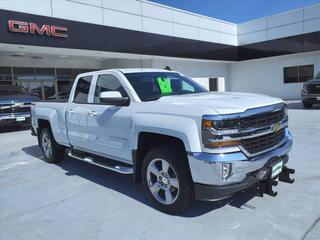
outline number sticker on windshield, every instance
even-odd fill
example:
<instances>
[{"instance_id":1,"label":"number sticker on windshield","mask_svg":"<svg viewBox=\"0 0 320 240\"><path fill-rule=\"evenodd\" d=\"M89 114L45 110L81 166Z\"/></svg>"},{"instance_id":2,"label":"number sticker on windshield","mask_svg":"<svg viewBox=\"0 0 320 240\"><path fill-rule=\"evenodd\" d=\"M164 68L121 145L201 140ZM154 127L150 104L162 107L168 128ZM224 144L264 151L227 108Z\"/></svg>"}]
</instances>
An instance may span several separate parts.
<instances>
[{"instance_id":1,"label":"number sticker on windshield","mask_svg":"<svg viewBox=\"0 0 320 240\"><path fill-rule=\"evenodd\" d=\"M159 83L160 90L163 95L167 95L172 93L171 82L170 84L170 79L169 79L165 77L158 77L157 79L158 85Z\"/></svg>"}]
</instances>

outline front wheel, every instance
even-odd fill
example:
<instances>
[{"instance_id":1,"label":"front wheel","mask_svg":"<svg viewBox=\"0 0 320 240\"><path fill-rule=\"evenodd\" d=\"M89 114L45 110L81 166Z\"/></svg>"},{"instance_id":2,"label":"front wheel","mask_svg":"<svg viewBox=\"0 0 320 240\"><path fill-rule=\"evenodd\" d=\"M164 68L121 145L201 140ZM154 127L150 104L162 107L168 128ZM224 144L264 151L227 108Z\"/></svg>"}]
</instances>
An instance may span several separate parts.
<instances>
[{"instance_id":1,"label":"front wheel","mask_svg":"<svg viewBox=\"0 0 320 240\"><path fill-rule=\"evenodd\" d=\"M42 152L44 156L45 161L49 163L54 163L59 161L63 159L64 155L64 148L56 142L54 138L50 129L46 128L45 128L41 130L39 138L40 145Z\"/></svg>"},{"instance_id":2,"label":"front wheel","mask_svg":"<svg viewBox=\"0 0 320 240\"><path fill-rule=\"evenodd\" d=\"M191 203L193 199L193 187L189 169L187 164L186 157L178 151L169 146L153 148L145 157L142 168L142 177L144 188L148 197L156 208L163 212L170 214L178 214L183 212Z\"/></svg>"}]
</instances>

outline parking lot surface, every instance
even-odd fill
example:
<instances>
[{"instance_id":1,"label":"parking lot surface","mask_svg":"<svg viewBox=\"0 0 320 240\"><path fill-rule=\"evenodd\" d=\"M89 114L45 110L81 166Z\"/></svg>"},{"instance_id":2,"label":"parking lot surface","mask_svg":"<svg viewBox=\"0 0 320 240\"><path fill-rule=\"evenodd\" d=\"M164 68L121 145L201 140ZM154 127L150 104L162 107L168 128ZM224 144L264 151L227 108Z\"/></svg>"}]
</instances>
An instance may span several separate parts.
<instances>
[{"instance_id":1,"label":"parking lot surface","mask_svg":"<svg viewBox=\"0 0 320 240\"><path fill-rule=\"evenodd\" d=\"M56 240L69 239L118 239L256 239L320 239L320 108L304 110L299 102L290 102L289 106L290 128L294 138L294 144L290 155L289 166L296 169L295 184L278 183L278 197L271 197L266 195L262 198L254 197L249 193L241 193L232 198L216 202L197 202L183 216L172 216L161 213L150 206L144 194L141 184L135 184L130 176L122 175L72 159L66 159L56 164L48 164L44 162L35 137L31 136L29 130L8 129L0 134L0 239L6 240L17 239L52 239Z\"/></svg>"}]
</instances>

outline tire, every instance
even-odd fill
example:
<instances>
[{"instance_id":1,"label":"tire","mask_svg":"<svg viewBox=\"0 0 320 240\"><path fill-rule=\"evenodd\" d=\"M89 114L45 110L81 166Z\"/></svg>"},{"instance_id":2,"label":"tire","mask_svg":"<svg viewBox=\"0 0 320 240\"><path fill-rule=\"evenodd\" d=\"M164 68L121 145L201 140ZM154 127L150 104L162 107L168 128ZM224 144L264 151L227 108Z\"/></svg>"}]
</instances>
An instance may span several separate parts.
<instances>
[{"instance_id":1,"label":"tire","mask_svg":"<svg viewBox=\"0 0 320 240\"><path fill-rule=\"evenodd\" d=\"M49 128L45 128L41 130L39 137L39 144L41 148L44 158L45 161L49 163L55 163L62 160L64 157L64 148L56 142L50 129Z\"/></svg>"},{"instance_id":2,"label":"tire","mask_svg":"<svg viewBox=\"0 0 320 240\"><path fill-rule=\"evenodd\" d=\"M308 109L312 108L313 104L312 102L308 101L302 101L302 103L304 107L304 108Z\"/></svg>"},{"instance_id":3,"label":"tire","mask_svg":"<svg viewBox=\"0 0 320 240\"><path fill-rule=\"evenodd\" d=\"M142 166L142 180L145 192L155 208L165 213L174 215L182 213L190 206L194 199L193 184L186 157L184 153L168 145L164 146L156 147L149 151L145 157Z\"/></svg>"}]
</instances>

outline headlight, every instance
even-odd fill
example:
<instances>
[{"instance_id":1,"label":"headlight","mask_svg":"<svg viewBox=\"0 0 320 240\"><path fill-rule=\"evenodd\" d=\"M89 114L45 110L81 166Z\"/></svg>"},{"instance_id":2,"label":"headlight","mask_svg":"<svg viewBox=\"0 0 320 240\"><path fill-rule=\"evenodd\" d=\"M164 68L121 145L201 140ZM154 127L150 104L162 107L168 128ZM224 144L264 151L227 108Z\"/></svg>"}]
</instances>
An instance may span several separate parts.
<instances>
[{"instance_id":1,"label":"headlight","mask_svg":"<svg viewBox=\"0 0 320 240\"><path fill-rule=\"evenodd\" d=\"M308 91L307 88L307 84L303 84L303 90L307 92Z\"/></svg>"},{"instance_id":2,"label":"headlight","mask_svg":"<svg viewBox=\"0 0 320 240\"><path fill-rule=\"evenodd\" d=\"M238 140L222 140L222 135L234 134L239 132L239 120L237 119L215 120L202 119L202 140L204 147L209 148L216 148L229 147L233 146L240 145L240 141Z\"/></svg>"},{"instance_id":3,"label":"headlight","mask_svg":"<svg viewBox=\"0 0 320 240\"><path fill-rule=\"evenodd\" d=\"M213 128L216 130L225 130L238 129L239 127L239 120L237 119L216 120L211 120L203 119L202 124L202 129L208 129Z\"/></svg>"}]
</instances>

